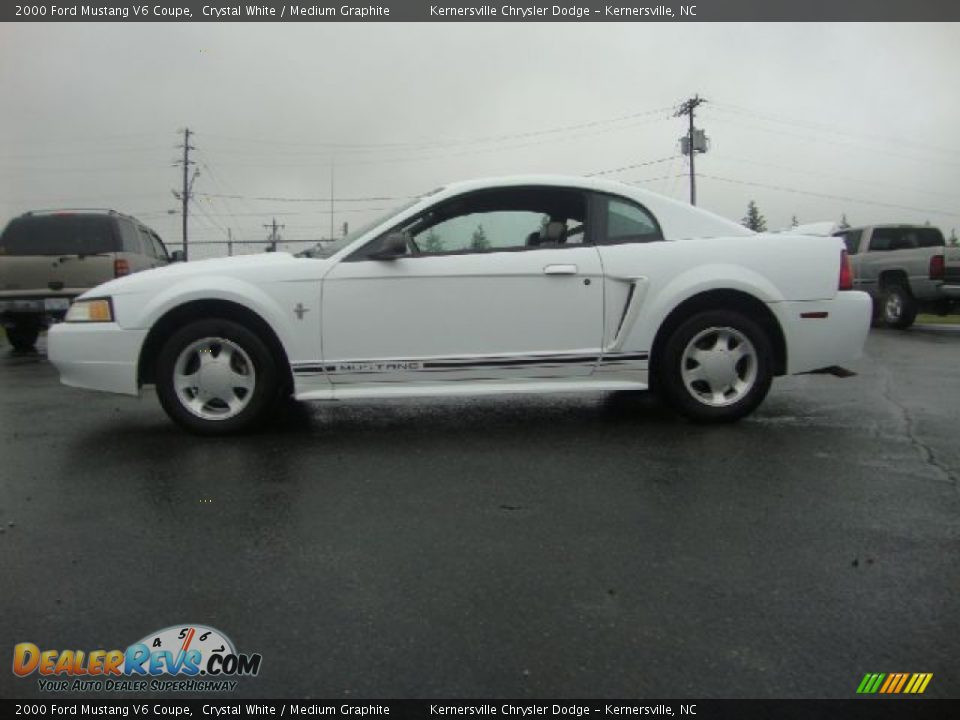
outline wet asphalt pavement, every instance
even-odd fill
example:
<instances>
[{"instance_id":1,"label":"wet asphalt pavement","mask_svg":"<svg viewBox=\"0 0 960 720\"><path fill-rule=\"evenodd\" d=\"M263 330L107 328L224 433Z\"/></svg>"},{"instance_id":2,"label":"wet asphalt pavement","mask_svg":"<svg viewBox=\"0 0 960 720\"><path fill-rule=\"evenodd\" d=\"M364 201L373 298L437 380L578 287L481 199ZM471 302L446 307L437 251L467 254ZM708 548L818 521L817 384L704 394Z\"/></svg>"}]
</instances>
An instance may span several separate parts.
<instances>
[{"instance_id":1,"label":"wet asphalt pavement","mask_svg":"<svg viewBox=\"0 0 960 720\"><path fill-rule=\"evenodd\" d=\"M872 333L854 379L814 376L780 379L757 414L733 427L699 427L680 420L649 399L606 395L312 405L291 412L280 427L253 437L208 440L187 435L168 422L150 391L141 400L64 388L43 356L22 357L0 347L0 525L0 697L40 696L36 678L18 679L9 671L13 644L29 640L45 649L123 648L157 629L198 622L221 629L242 652L263 654L260 676L242 680L233 697L395 698L408 697L851 697L866 672L933 672L927 697L960 697L960 331L959 327Z\"/></svg>"}]
</instances>

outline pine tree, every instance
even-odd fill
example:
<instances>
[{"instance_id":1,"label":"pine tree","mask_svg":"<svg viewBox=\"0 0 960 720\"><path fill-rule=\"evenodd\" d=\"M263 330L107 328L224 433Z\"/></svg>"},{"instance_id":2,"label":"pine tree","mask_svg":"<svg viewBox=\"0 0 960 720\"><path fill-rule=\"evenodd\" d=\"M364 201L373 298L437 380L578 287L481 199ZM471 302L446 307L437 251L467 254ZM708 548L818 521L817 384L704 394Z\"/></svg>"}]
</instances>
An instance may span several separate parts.
<instances>
[{"instance_id":1,"label":"pine tree","mask_svg":"<svg viewBox=\"0 0 960 720\"><path fill-rule=\"evenodd\" d=\"M796 215L793 215L791 221L791 227L797 227L799 224L798 220Z\"/></svg>"},{"instance_id":2,"label":"pine tree","mask_svg":"<svg viewBox=\"0 0 960 720\"><path fill-rule=\"evenodd\" d=\"M444 251L445 247L443 241L436 232L434 228L430 228L425 238L422 250L427 253L439 253Z\"/></svg>"},{"instance_id":3,"label":"pine tree","mask_svg":"<svg viewBox=\"0 0 960 720\"><path fill-rule=\"evenodd\" d=\"M851 227L848 221L845 213L843 213L839 224L839 229L847 229Z\"/></svg>"},{"instance_id":4,"label":"pine tree","mask_svg":"<svg viewBox=\"0 0 960 720\"><path fill-rule=\"evenodd\" d=\"M471 238L470 248L473 250L486 250L491 247L481 223L478 225Z\"/></svg>"},{"instance_id":5,"label":"pine tree","mask_svg":"<svg viewBox=\"0 0 960 720\"><path fill-rule=\"evenodd\" d=\"M759 211L755 201L751 200L748 205L747 213L741 222L744 226L756 232L763 232L767 230L766 221L764 217Z\"/></svg>"},{"instance_id":6,"label":"pine tree","mask_svg":"<svg viewBox=\"0 0 960 720\"><path fill-rule=\"evenodd\" d=\"M958 245L958 238L956 228L952 228L951 233L949 239L949 244L954 247Z\"/></svg>"}]
</instances>

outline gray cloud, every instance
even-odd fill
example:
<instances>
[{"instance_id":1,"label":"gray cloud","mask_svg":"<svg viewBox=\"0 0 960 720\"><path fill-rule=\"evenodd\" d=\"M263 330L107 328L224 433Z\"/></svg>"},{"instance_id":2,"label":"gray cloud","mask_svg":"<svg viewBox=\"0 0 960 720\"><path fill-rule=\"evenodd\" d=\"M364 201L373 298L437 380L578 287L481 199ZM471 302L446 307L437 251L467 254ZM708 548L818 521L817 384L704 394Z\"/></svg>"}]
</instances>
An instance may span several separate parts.
<instances>
[{"instance_id":1,"label":"gray cloud","mask_svg":"<svg viewBox=\"0 0 960 720\"><path fill-rule=\"evenodd\" d=\"M335 195L346 198L410 196L451 180L493 174L548 172L583 174L674 156L685 125L666 110L697 91L709 100L697 122L712 139L711 151L698 159L700 205L737 220L754 198L772 227L785 226L795 214L803 221L838 219L844 211L852 222L929 220L947 230L960 226L960 144L956 137L960 95L953 91L960 52L960 27L955 24L329 24L23 24L0 26L0 137L0 213L4 219L34 207L107 206L142 216L170 242L179 241L179 217L172 215L179 127L194 129L200 172L196 192L253 197L328 197L331 161L335 164ZM265 238L264 224L276 214L287 238L316 238L329 233L328 204L229 199L201 195L192 228L194 239L223 239L226 226L240 239ZM683 158L609 175L678 197L686 197L685 179ZM391 202L336 202L335 224L363 222Z\"/></svg>"}]
</instances>

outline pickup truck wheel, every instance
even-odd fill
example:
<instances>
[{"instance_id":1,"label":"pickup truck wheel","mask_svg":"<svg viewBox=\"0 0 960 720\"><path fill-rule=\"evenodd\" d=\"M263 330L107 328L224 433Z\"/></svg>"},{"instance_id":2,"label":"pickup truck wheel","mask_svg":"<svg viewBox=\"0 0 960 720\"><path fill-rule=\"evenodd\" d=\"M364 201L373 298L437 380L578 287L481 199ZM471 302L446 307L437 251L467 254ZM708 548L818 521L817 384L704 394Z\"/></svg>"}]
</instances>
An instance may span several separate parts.
<instances>
[{"instance_id":1,"label":"pickup truck wheel","mask_svg":"<svg viewBox=\"0 0 960 720\"><path fill-rule=\"evenodd\" d=\"M675 409L696 422L733 422L749 414L762 402L770 387L773 375L773 353L771 344L764 330L749 318L735 311L717 310L696 314L679 326L666 341L660 361L658 376L660 391Z\"/></svg>"},{"instance_id":2,"label":"pickup truck wheel","mask_svg":"<svg viewBox=\"0 0 960 720\"><path fill-rule=\"evenodd\" d=\"M39 335L39 328L29 325L15 325L6 329L7 338L14 350L20 352L26 352L34 349L37 340Z\"/></svg>"},{"instance_id":3,"label":"pickup truck wheel","mask_svg":"<svg viewBox=\"0 0 960 720\"><path fill-rule=\"evenodd\" d=\"M172 335L163 346L158 357L156 383L158 397L163 408L173 420L188 430L201 434L218 435L250 429L266 415L277 395L279 376L276 362L268 347L257 334L241 324L229 320L212 319L193 322Z\"/></svg>"},{"instance_id":4,"label":"pickup truck wheel","mask_svg":"<svg viewBox=\"0 0 960 720\"><path fill-rule=\"evenodd\" d=\"M916 317L918 310L916 302L907 288L900 284L891 284L884 287L882 299L882 316L885 323L889 328L904 329L912 325Z\"/></svg>"}]
</instances>

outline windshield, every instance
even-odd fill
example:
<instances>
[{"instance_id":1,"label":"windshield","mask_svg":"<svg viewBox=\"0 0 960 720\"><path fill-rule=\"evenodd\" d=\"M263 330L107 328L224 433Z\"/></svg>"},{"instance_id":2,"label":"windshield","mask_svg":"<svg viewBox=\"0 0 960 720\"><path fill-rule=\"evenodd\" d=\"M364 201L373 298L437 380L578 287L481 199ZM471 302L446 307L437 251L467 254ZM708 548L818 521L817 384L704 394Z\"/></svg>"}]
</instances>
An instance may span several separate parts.
<instances>
[{"instance_id":1,"label":"windshield","mask_svg":"<svg viewBox=\"0 0 960 720\"><path fill-rule=\"evenodd\" d=\"M119 251L118 239L114 231L114 223L110 217L91 215L45 215L15 218L8 225L0 238L0 255L90 255Z\"/></svg>"},{"instance_id":2,"label":"windshield","mask_svg":"<svg viewBox=\"0 0 960 720\"><path fill-rule=\"evenodd\" d=\"M421 201L423 197L417 197L370 222L348 233L341 238L331 242L322 242L297 254L301 257L313 257L322 258L329 257L350 244L363 235L392 217L398 215Z\"/></svg>"}]
</instances>

